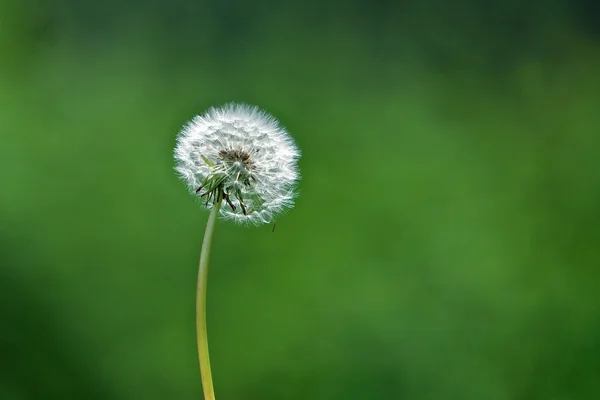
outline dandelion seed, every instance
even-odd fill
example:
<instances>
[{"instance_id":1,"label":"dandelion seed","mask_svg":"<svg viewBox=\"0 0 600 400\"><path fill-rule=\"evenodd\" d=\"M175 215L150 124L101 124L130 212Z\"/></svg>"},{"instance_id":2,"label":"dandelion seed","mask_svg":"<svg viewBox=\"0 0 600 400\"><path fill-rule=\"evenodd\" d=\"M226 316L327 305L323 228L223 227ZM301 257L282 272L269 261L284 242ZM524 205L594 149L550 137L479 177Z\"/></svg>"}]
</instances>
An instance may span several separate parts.
<instances>
[{"instance_id":1,"label":"dandelion seed","mask_svg":"<svg viewBox=\"0 0 600 400\"><path fill-rule=\"evenodd\" d=\"M211 108L203 116L197 116L184 126L179 134L175 150L176 170L182 179L186 182L191 193L213 201L205 201L206 208L212 208L215 199L222 198L226 203L220 210L220 215L226 219L231 219L239 223L258 225L272 222L276 216L293 206L296 195L295 187L299 179L299 171L297 162L300 157L300 152L291 137L275 118L253 106L232 103L220 108Z\"/></svg>"}]
</instances>

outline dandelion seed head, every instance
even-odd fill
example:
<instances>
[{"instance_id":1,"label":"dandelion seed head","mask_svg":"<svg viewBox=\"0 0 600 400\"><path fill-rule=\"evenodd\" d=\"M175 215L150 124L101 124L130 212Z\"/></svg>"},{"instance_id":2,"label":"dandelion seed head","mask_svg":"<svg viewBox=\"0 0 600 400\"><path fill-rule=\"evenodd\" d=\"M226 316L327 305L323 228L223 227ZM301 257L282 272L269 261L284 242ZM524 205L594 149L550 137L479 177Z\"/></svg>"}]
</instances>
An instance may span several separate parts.
<instances>
[{"instance_id":1,"label":"dandelion seed head","mask_svg":"<svg viewBox=\"0 0 600 400\"><path fill-rule=\"evenodd\" d=\"M183 127L178 136L175 151L176 170L192 194L201 198L207 208L211 208L215 201L222 199L223 203L219 214L226 219L230 219L240 223L255 225L272 222L275 217L293 206L296 195L295 187L300 177L297 163L301 153L291 137L275 118L254 106L232 103L219 108L211 108L205 114L195 117Z\"/></svg>"}]
</instances>

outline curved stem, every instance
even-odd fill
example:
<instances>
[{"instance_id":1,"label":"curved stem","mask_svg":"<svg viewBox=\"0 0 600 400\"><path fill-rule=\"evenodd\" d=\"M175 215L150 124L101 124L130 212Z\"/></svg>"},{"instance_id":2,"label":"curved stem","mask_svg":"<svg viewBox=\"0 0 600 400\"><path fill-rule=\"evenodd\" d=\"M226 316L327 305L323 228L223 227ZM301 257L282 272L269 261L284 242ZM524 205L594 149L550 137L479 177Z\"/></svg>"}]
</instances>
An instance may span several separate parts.
<instances>
[{"instance_id":1,"label":"curved stem","mask_svg":"<svg viewBox=\"0 0 600 400\"><path fill-rule=\"evenodd\" d=\"M209 355L207 336L206 317L206 301L208 269L212 239L219 211L222 201L222 196L217 195L217 199L213 205L207 224L201 250L199 265L197 286L196 299L196 317L197 339L198 353L201 378L204 395L204 400L213 400L215 399Z\"/></svg>"}]
</instances>

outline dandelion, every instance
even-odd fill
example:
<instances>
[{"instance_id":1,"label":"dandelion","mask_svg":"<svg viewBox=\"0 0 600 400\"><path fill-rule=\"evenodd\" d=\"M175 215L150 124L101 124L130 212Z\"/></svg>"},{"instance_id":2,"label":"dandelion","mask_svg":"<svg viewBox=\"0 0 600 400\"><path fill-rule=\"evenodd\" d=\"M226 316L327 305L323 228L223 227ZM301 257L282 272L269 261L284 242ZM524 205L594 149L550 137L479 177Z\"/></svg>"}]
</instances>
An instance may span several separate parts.
<instances>
[{"instance_id":1,"label":"dandelion","mask_svg":"<svg viewBox=\"0 0 600 400\"><path fill-rule=\"evenodd\" d=\"M211 210L205 232L200 258L196 302L196 316L198 351L205 400L214 400L214 393L209 358L206 329L206 289L208 266L212 239L218 215L242 224L258 225L272 222L279 215L293 206L296 195L295 187L299 179L298 161L300 153L293 140L275 118L253 106L232 103L220 108L211 108L204 115L194 117L179 133L175 150L176 170L192 194L201 199L205 207Z\"/></svg>"}]
</instances>

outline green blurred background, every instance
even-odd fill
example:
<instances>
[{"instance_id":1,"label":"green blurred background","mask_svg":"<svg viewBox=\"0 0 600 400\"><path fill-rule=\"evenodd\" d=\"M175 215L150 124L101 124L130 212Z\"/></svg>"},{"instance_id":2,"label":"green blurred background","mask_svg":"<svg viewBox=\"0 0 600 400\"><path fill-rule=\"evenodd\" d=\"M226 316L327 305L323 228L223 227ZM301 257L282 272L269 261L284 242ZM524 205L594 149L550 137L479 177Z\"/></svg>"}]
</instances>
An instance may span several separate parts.
<instances>
[{"instance_id":1,"label":"green blurred background","mask_svg":"<svg viewBox=\"0 0 600 400\"><path fill-rule=\"evenodd\" d=\"M200 399L202 395L196 357L194 302L197 261L207 215L174 174L172 151L180 125L210 106L238 100L261 106L282 121L303 149L301 193L294 210L280 219L274 234L269 226L251 230L221 220L217 228L209 282L209 340L218 399L452 399L465 400L550 399L600 399L600 87L600 9L597 2L428 0L325 2L150 0L88 2L73 0L0 0L0 399Z\"/></svg>"}]
</instances>

